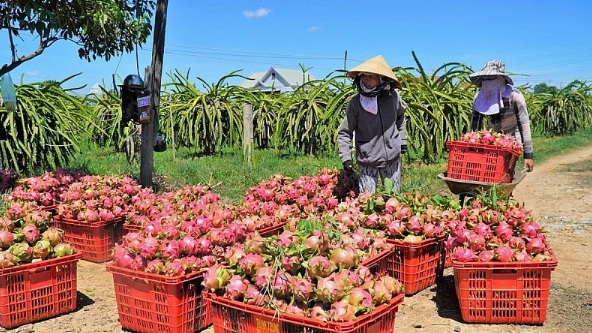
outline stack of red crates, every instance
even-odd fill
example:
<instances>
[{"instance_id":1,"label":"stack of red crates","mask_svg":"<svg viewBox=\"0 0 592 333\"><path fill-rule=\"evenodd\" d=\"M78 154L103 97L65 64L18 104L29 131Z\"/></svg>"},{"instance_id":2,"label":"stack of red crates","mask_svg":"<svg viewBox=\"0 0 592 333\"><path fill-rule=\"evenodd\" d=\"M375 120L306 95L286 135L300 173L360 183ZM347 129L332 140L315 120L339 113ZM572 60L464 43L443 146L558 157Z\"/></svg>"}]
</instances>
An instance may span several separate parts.
<instances>
[{"instance_id":1,"label":"stack of red crates","mask_svg":"<svg viewBox=\"0 0 592 333\"><path fill-rule=\"evenodd\" d=\"M518 150L497 146L478 143L471 143L463 141L448 141L446 144L449 150L448 166L447 173L448 178L472 181L486 183L507 183L512 181L516 162L520 156L520 152Z\"/></svg>"}]
</instances>

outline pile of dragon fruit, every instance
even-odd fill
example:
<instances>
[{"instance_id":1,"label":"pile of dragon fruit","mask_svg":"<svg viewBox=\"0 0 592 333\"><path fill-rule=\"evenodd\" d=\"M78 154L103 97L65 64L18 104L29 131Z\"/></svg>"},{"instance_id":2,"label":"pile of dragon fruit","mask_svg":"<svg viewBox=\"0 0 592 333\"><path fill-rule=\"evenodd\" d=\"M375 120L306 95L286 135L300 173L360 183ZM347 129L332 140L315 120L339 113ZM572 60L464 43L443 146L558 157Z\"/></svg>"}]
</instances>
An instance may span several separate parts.
<instances>
[{"instance_id":1,"label":"pile of dragon fruit","mask_svg":"<svg viewBox=\"0 0 592 333\"><path fill-rule=\"evenodd\" d=\"M449 235L445 243L447 250L454 254L452 259L463 262L471 262L475 261L484 262L507 262L544 261L553 260L554 256L547 240L546 234L540 225L533 217L530 211L515 203L506 201L499 202L495 205L484 205L480 199L476 199L470 206L459 211L458 217L448 223Z\"/></svg>"},{"instance_id":2,"label":"pile of dragon fruit","mask_svg":"<svg viewBox=\"0 0 592 333\"><path fill-rule=\"evenodd\" d=\"M208 268L204 273L203 284L206 289L223 297L253 305L323 321L350 321L361 315L369 313L377 306L388 303L396 296L404 291L404 286L396 279L385 274L376 277L364 263L368 259L380 251L389 250L390 245L385 242L379 231L365 233L361 228L352 233L342 233L335 219L328 217L321 221L302 220L295 224L295 231L287 230L278 235L265 238L257 236L251 237L243 244L231 247L221 262ZM365 251L359 246L364 243Z\"/></svg>"},{"instance_id":3,"label":"pile of dragon fruit","mask_svg":"<svg viewBox=\"0 0 592 333\"><path fill-rule=\"evenodd\" d=\"M357 240L356 250L366 250L369 246L367 238L377 241L388 238L404 242L416 243L431 238L446 240L447 249L455 253L455 260L508 261L547 260L552 257L544 232L526 209L508 201L492 205L476 199L470 207L461 207L458 201L442 195L378 193L373 195L364 193L337 198L336 193L340 179L339 170L323 168L316 175L299 177L292 180L280 174L276 174L247 190L242 201L236 205L221 202L219 195L206 186L188 186L178 191L156 194L148 189L143 189L130 178L87 176L63 170L17 181L19 185L7 196L9 204L18 204L24 207L56 205L59 216L89 223L119 219L137 227L135 231L125 236L114 249L116 263L124 267L171 276L175 276L203 270L222 261L232 246L243 243L257 231L270 227L283 227L293 233L302 219L319 222L331 217L337 222L332 226L342 234ZM12 229L2 228L11 232L25 226L13 223ZM26 207L24 214L30 213Z\"/></svg>"},{"instance_id":4,"label":"pile of dragon fruit","mask_svg":"<svg viewBox=\"0 0 592 333\"><path fill-rule=\"evenodd\" d=\"M482 130L480 131L473 131L465 133L459 138L459 141L479 144L490 145L498 147L511 149L518 152L522 152L523 148L521 142L517 141L513 135L509 134L505 134L499 133L489 130Z\"/></svg>"},{"instance_id":5,"label":"pile of dragon fruit","mask_svg":"<svg viewBox=\"0 0 592 333\"><path fill-rule=\"evenodd\" d=\"M357 226L384 231L387 237L393 240L411 243L418 243L428 239L444 239L446 227L448 222L456 218L460 205L458 200L438 195L430 196L418 193L397 194L389 197L379 194L372 195L366 191L354 199L348 199L340 203L331 214L345 226Z\"/></svg>"},{"instance_id":6,"label":"pile of dragon fruit","mask_svg":"<svg viewBox=\"0 0 592 333\"><path fill-rule=\"evenodd\" d=\"M5 268L38 261L66 256L74 253L74 249L67 243L63 243L63 231L50 226L52 219L51 213L30 202L25 203L11 202L5 212L3 217L0 217L0 268Z\"/></svg>"},{"instance_id":7,"label":"pile of dragon fruit","mask_svg":"<svg viewBox=\"0 0 592 333\"><path fill-rule=\"evenodd\" d=\"M22 201L33 202L40 206L55 206L60 200L60 194L69 188L69 186L83 176L81 173L63 169L59 169L54 172L46 172L42 175L38 177L32 177L20 179L17 183L13 183L14 187L8 198L8 201Z\"/></svg>"},{"instance_id":8,"label":"pile of dragon fruit","mask_svg":"<svg viewBox=\"0 0 592 333\"><path fill-rule=\"evenodd\" d=\"M59 194L59 201L56 209L59 216L63 218L87 222L110 221L117 219L123 219L130 204L131 198L141 193L141 186L137 184L132 178L128 177L121 178L112 176L82 176L68 186L66 190Z\"/></svg>"},{"instance_id":9,"label":"pile of dragon fruit","mask_svg":"<svg viewBox=\"0 0 592 333\"><path fill-rule=\"evenodd\" d=\"M114 251L115 262L118 266L150 273L171 276L178 276L200 271L215 264L224 256L228 247L240 242L244 242L247 235L247 226L241 223L233 211L217 200L209 203L202 196L183 204L176 204L164 205L161 212L157 213L151 218L137 231L128 232L123 238L121 244L116 244ZM207 190L205 194L212 195Z\"/></svg>"}]
</instances>

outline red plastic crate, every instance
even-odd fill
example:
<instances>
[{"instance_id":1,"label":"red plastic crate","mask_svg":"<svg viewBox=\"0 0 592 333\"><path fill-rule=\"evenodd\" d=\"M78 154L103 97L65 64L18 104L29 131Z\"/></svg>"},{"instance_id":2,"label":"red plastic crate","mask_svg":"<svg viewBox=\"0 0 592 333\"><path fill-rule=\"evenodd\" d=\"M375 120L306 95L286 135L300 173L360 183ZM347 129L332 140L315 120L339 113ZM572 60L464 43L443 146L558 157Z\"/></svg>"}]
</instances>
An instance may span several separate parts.
<instances>
[{"instance_id":1,"label":"red plastic crate","mask_svg":"<svg viewBox=\"0 0 592 333\"><path fill-rule=\"evenodd\" d=\"M141 225L135 224L124 223L122 226L122 236L125 236L127 233L132 232L137 232L143 227L139 226Z\"/></svg>"},{"instance_id":2,"label":"red plastic crate","mask_svg":"<svg viewBox=\"0 0 592 333\"><path fill-rule=\"evenodd\" d=\"M512 181L516 162L520 156L519 151L490 145L457 141L448 141L446 144L449 150L448 167L446 176L449 178L489 183L507 183Z\"/></svg>"},{"instance_id":3,"label":"red plastic crate","mask_svg":"<svg viewBox=\"0 0 592 333\"><path fill-rule=\"evenodd\" d=\"M445 261L444 259L445 265L444 263L444 268L448 268L452 267L452 264L453 252L449 251L445 249L444 251L445 255Z\"/></svg>"},{"instance_id":4,"label":"red plastic crate","mask_svg":"<svg viewBox=\"0 0 592 333\"><path fill-rule=\"evenodd\" d=\"M437 277L438 279L443 277L444 275L444 269L452 267L452 262L453 254L452 252L447 250L443 242L441 248L440 260L438 264Z\"/></svg>"},{"instance_id":5,"label":"red plastic crate","mask_svg":"<svg viewBox=\"0 0 592 333\"><path fill-rule=\"evenodd\" d=\"M381 277L388 274L388 268L390 259L393 254L393 249L387 249L389 250L384 250L380 252L376 255L369 258L360 263L360 265L367 267L372 274L376 277Z\"/></svg>"},{"instance_id":6,"label":"red plastic crate","mask_svg":"<svg viewBox=\"0 0 592 333\"><path fill-rule=\"evenodd\" d=\"M437 276L441 267L441 250L443 245L443 241L431 238L417 243L409 243L398 240L387 239L388 242L394 244L393 254L389 257L388 266L388 273L403 283L406 295L412 295L435 284Z\"/></svg>"},{"instance_id":7,"label":"red plastic crate","mask_svg":"<svg viewBox=\"0 0 592 333\"><path fill-rule=\"evenodd\" d=\"M542 324L546 318L550 286L551 273L557 265L557 261L531 262L512 262L508 263L494 262L459 262L453 259L454 278L457 296L463 321L473 323L498 324Z\"/></svg>"},{"instance_id":8,"label":"red plastic crate","mask_svg":"<svg viewBox=\"0 0 592 333\"><path fill-rule=\"evenodd\" d=\"M271 226L262 228L256 230L259 234L260 236L265 237L269 237L275 235L279 235L285 229L283 229L287 222L282 223Z\"/></svg>"},{"instance_id":9,"label":"red plastic crate","mask_svg":"<svg viewBox=\"0 0 592 333\"><path fill-rule=\"evenodd\" d=\"M404 295L400 294L393 298L390 303L379 306L369 314L360 316L350 322L326 322L286 313L279 314L273 310L259 307L232 300L209 293L204 293L204 297L208 298L211 302L214 333L294 333L311 332L318 333L322 332L333 333L390 333L394 332L396 314L399 306L404 302Z\"/></svg>"},{"instance_id":10,"label":"red plastic crate","mask_svg":"<svg viewBox=\"0 0 592 333\"><path fill-rule=\"evenodd\" d=\"M0 269L0 325L7 329L43 320L74 311L77 305L77 262L82 257L80 253L67 256L8 268Z\"/></svg>"},{"instance_id":11,"label":"red plastic crate","mask_svg":"<svg viewBox=\"0 0 592 333\"><path fill-rule=\"evenodd\" d=\"M60 216L54 216L54 226L64 230L64 241L71 244L74 248L82 253L82 259L88 261L98 263L106 262L113 259L112 251L116 242L120 242L122 233L122 219L118 219L109 221L90 222L86 222L64 218Z\"/></svg>"},{"instance_id":12,"label":"red plastic crate","mask_svg":"<svg viewBox=\"0 0 592 333\"><path fill-rule=\"evenodd\" d=\"M119 320L123 329L144 333L192 333L197 332L211 325L211 310L209 301L204 299L202 295L203 288L201 284L203 280L203 273L194 273L178 277L169 277L132 270L116 266L114 263L109 263L106 267L113 275L115 294L119 316Z\"/></svg>"}]
</instances>

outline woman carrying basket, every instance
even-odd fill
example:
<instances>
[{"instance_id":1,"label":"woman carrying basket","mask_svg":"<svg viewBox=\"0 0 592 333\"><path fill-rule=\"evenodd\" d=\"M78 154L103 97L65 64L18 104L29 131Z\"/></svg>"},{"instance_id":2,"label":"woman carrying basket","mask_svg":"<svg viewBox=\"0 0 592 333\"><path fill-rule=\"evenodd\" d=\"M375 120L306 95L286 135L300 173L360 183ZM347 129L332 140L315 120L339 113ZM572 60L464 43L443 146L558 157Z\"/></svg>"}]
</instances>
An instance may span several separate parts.
<instances>
[{"instance_id":1,"label":"woman carrying basket","mask_svg":"<svg viewBox=\"0 0 592 333\"><path fill-rule=\"evenodd\" d=\"M528 168L529 172L533 170L533 156L534 156L529 117L525 100L521 92L512 87L513 81L505 72L505 64L497 60L492 60L487 62L481 71L473 73L469 77L472 83L481 88L474 99L472 116L471 121L471 131L477 131L483 129L483 120L487 115L489 123L486 127L496 132L514 135L522 144L524 148L524 168Z\"/></svg>"}]
</instances>

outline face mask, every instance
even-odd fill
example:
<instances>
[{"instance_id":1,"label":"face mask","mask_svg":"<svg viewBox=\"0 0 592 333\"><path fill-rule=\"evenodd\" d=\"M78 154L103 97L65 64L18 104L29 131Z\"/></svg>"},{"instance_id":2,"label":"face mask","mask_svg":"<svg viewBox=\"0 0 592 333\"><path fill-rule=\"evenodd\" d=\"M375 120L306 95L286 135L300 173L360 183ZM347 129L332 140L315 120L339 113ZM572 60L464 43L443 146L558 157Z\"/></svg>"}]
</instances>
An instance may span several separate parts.
<instances>
[{"instance_id":1,"label":"face mask","mask_svg":"<svg viewBox=\"0 0 592 333\"><path fill-rule=\"evenodd\" d=\"M504 97L508 98L511 93L511 86L507 85L503 77L498 77L492 80L483 80L481 89L476 98L474 104L475 110L483 114L488 115L498 114L500 109L504 107L503 98Z\"/></svg>"}]
</instances>

